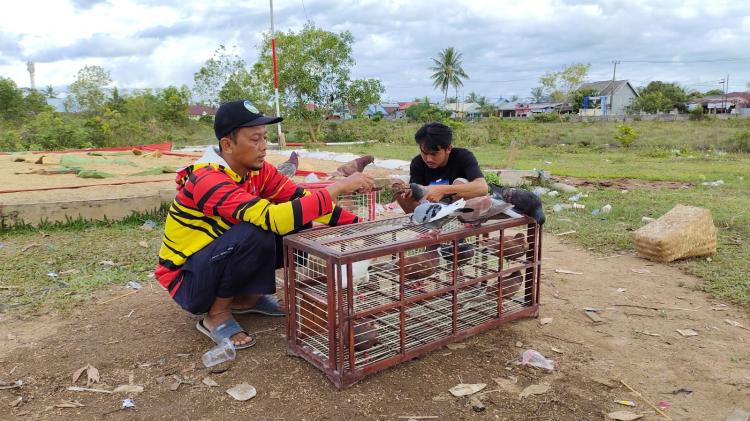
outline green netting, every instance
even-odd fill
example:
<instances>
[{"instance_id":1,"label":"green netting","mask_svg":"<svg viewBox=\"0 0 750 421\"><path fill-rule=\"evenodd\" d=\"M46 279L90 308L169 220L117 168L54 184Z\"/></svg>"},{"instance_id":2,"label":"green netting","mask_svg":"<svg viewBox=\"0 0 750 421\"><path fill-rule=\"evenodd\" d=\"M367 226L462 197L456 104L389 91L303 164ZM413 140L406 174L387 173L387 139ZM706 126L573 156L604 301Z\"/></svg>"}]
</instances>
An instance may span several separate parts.
<instances>
[{"instance_id":1,"label":"green netting","mask_svg":"<svg viewBox=\"0 0 750 421\"><path fill-rule=\"evenodd\" d=\"M97 179L114 177L115 175L104 172L96 170L85 169L80 171L76 174L77 177L86 178L97 178Z\"/></svg>"},{"instance_id":2,"label":"green netting","mask_svg":"<svg viewBox=\"0 0 750 421\"><path fill-rule=\"evenodd\" d=\"M158 175L168 173L175 173L176 171L174 167L166 166L162 166L158 167L152 168L136 173L129 175L132 176L145 176Z\"/></svg>"}]
</instances>

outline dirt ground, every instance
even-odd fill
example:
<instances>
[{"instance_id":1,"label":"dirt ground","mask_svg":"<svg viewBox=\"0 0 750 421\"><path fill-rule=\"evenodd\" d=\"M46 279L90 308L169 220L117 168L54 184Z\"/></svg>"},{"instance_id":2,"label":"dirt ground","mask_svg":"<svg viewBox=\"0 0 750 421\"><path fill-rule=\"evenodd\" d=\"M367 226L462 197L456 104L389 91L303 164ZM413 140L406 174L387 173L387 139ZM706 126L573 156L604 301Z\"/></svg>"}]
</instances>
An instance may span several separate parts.
<instances>
[{"instance_id":1,"label":"dirt ground","mask_svg":"<svg viewBox=\"0 0 750 421\"><path fill-rule=\"evenodd\" d=\"M591 187L616 189L620 190L642 188L660 189L664 188L669 189L689 188L695 186L690 182L667 181L655 181L636 179L616 178L618 179L590 179L566 176L555 176L554 180L578 187Z\"/></svg>"},{"instance_id":2,"label":"dirt ground","mask_svg":"<svg viewBox=\"0 0 750 421\"><path fill-rule=\"evenodd\" d=\"M174 156L153 152L147 152L137 155L127 152L108 152L91 155L86 153L50 154L0 155L0 185L10 187L0 190L0 203L8 204L49 202L135 196L147 192L155 192L161 189L174 187L174 170L191 163L200 157L201 153L191 153L186 156ZM299 169L307 171L332 172L343 163L303 157L300 161ZM73 173L58 173L62 168L73 166L102 172L113 176L105 178L82 178ZM404 172L371 166L364 171L374 177L386 177ZM276 166L287 159L269 150L267 160ZM161 169L172 170L172 173L141 175L144 171ZM21 192L4 193L3 190L29 190ZM305 177L297 177L296 182L303 182Z\"/></svg>"},{"instance_id":3,"label":"dirt ground","mask_svg":"<svg viewBox=\"0 0 750 421\"><path fill-rule=\"evenodd\" d=\"M548 233L544 241L540 319L524 319L469 338L457 349L444 348L368 377L349 389L337 391L323 374L301 359L287 356L283 319L240 315L239 321L259 334L257 347L239 352L237 360L223 373L210 373L200 364L200 356L212 344L194 328L196 319L181 311L156 283L147 284L141 292L103 304L99 302L124 294L122 287L104 292L66 317L50 315L23 321L7 314L0 315L0 382L24 381L19 389L0 390L0 419L253 419L270 420L407 419L410 415L424 419L601 420L609 411L630 410L649 420L663 419L644 401L669 403L664 412L676 420L721 420L735 408L750 410L750 331L727 323L725 319L750 327L750 319L741 309L720 303L691 288L699 280L670 267L652 263L630 255L598 257L563 243ZM102 378L93 388L110 390L121 384L143 385L144 391L138 394L79 392L68 391L73 372L87 364L97 367ZM530 347L559 362L559 369L549 373L523 366L505 365ZM466 398L453 398L447 390L459 383L486 383L483 412L473 411ZM245 381L258 389L257 397L245 402L234 401L224 390ZM528 385L548 383L550 391L521 399L518 392ZM603 322L595 324L582 311L587 307L597 307ZM121 410L123 398L133 397L135 410ZM66 401L76 401L84 406L73 408L54 407ZM692 329L699 335L683 338L677 329ZM632 400L638 405L629 409L613 401ZM201 382L208 376L220 386L208 387ZM620 379L641 393L639 397L619 383ZM186 382L174 389L174 375ZM558 273L556 269L583 273L579 275ZM553 318L549 324L540 325L541 318Z\"/></svg>"}]
</instances>

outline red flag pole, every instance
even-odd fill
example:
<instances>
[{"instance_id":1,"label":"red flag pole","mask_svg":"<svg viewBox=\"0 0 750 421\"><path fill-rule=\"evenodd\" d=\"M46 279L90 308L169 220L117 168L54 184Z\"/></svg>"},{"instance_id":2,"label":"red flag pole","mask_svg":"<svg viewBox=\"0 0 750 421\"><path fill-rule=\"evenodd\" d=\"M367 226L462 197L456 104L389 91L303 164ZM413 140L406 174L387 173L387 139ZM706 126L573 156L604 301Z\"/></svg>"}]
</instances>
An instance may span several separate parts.
<instances>
[{"instance_id":1,"label":"red flag pole","mask_svg":"<svg viewBox=\"0 0 750 421\"><path fill-rule=\"evenodd\" d=\"M280 117L280 112L278 84L277 61L273 13L273 0L269 0L270 4L271 33L272 56L274 83L274 93L275 99L276 115ZM280 148L281 147L285 147L286 143L282 134L281 123L277 123L277 135Z\"/></svg>"}]
</instances>

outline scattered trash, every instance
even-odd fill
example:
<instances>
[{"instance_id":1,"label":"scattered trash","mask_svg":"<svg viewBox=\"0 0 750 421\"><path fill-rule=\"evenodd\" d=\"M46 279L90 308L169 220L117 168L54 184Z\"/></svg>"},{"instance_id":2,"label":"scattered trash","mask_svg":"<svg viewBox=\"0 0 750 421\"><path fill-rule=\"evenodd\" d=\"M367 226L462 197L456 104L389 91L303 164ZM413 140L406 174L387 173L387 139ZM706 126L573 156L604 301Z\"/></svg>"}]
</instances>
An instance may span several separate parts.
<instances>
[{"instance_id":1,"label":"scattered trash","mask_svg":"<svg viewBox=\"0 0 750 421\"><path fill-rule=\"evenodd\" d=\"M549 191L549 189L548 188L540 187L535 187L531 192L538 196L542 196L548 193Z\"/></svg>"},{"instance_id":2,"label":"scattered trash","mask_svg":"<svg viewBox=\"0 0 750 421\"><path fill-rule=\"evenodd\" d=\"M671 403L665 400L662 400L657 403L658 408L663 410L665 409L669 409L672 405Z\"/></svg>"},{"instance_id":3,"label":"scattered trash","mask_svg":"<svg viewBox=\"0 0 750 421\"><path fill-rule=\"evenodd\" d=\"M575 202L577 202L581 200L581 198L586 197L588 196L581 194L583 193L578 193L568 198L568 201Z\"/></svg>"},{"instance_id":4,"label":"scattered trash","mask_svg":"<svg viewBox=\"0 0 750 421\"><path fill-rule=\"evenodd\" d=\"M584 209L587 207L583 204L575 203L573 203L572 208L575 209Z\"/></svg>"},{"instance_id":5,"label":"scattered trash","mask_svg":"<svg viewBox=\"0 0 750 421\"><path fill-rule=\"evenodd\" d=\"M601 212L604 213L610 213L612 209L612 206L609 204L607 204L601 208Z\"/></svg>"},{"instance_id":6,"label":"scattered trash","mask_svg":"<svg viewBox=\"0 0 750 421\"><path fill-rule=\"evenodd\" d=\"M747 412L742 409L737 408L724 419L724 421L747 421L750 417L750 413Z\"/></svg>"},{"instance_id":7,"label":"scattered trash","mask_svg":"<svg viewBox=\"0 0 750 421\"><path fill-rule=\"evenodd\" d=\"M113 392L109 390L99 389L84 387L75 386L71 386L66 389L69 391L82 392L86 392L105 393L109 394L113 393Z\"/></svg>"},{"instance_id":8,"label":"scattered trash","mask_svg":"<svg viewBox=\"0 0 750 421\"><path fill-rule=\"evenodd\" d=\"M257 394L256 388L246 383L242 383L230 388L225 391L236 400L241 401L246 401L256 396Z\"/></svg>"},{"instance_id":9,"label":"scattered trash","mask_svg":"<svg viewBox=\"0 0 750 421\"><path fill-rule=\"evenodd\" d=\"M106 266L110 266L113 267L117 265L112 261L110 260L104 260L106 261L101 261L97 263L100 265Z\"/></svg>"},{"instance_id":10,"label":"scattered trash","mask_svg":"<svg viewBox=\"0 0 750 421\"><path fill-rule=\"evenodd\" d=\"M621 293L623 293L627 291L627 289L625 288L618 288L617 287L616 292Z\"/></svg>"},{"instance_id":11,"label":"scattered trash","mask_svg":"<svg viewBox=\"0 0 750 421\"><path fill-rule=\"evenodd\" d=\"M555 269L555 273L565 274L574 275L584 275L584 273L570 270L562 269Z\"/></svg>"},{"instance_id":12,"label":"scattered trash","mask_svg":"<svg viewBox=\"0 0 750 421\"><path fill-rule=\"evenodd\" d=\"M552 351L557 353L562 354L565 352L553 346L552 348L551 346L551 349Z\"/></svg>"},{"instance_id":13,"label":"scattered trash","mask_svg":"<svg viewBox=\"0 0 750 421\"><path fill-rule=\"evenodd\" d=\"M59 275L69 275L76 274L80 272L78 269L71 269L67 270L59 272Z\"/></svg>"},{"instance_id":14,"label":"scattered trash","mask_svg":"<svg viewBox=\"0 0 750 421\"><path fill-rule=\"evenodd\" d=\"M702 182L701 185L706 186L716 187L720 186L724 184L724 181L720 179L712 182Z\"/></svg>"},{"instance_id":15,"label":"scattered trash","mask_svg":"<svg viewBox=\"0 0 750 421\"><path fill-rule=\"evenodd\" d=\"M521 341L517 341L515 344L515 346L519 348L523 347L523 343Z\"/></svg>"},{"instance_id":16,"label":"scattered trash","mask_svg":"<svg viewBox=\"0 0 750 421\"><path fill-rule=\"evenodd\" d=\"M546 194L551 197L555 197L559 195L560 193L557 191L555 190L547 192L549 193Z\"/></svg>"},{"instance_id":17,"label":"scattered trash","mask_svg":"<svg viewBox=\"0 0 750 421\"><path fill-rule=\"evenodd\" d=\"M688 389L684 388L678 388L680 389L676 389L671 392L670 393L674 395L684 394L688 396L692 395L693 391L693 390Z\"/></svg>"},{"instance_id":18,"label":"scattered trash","mask_svg":"<svg viewBox=\"0 0 750 421\"><path fill-rule=\"evenodd\" d=\"M576 233L576 231L575 230L571 230L569 231L564 232L556 234L554 235L558 236L562 236Z\"/></svg>"},{"instance_id":19,"label":"scattered trash","mask_svg":"<svg viewBox=\"0 0 750 421\"><path fill-rule=\"evenodd\" d=\"M536 395L540 395L545 393L550 390L550 386L546 384L539 384L537 385L530 385L523 389L519 395L519 398L525 398L529 396Z\"/></svg>"},{"instance_id":20,"label":"scattered trash","mask_svg":"<svg viewBox=\"0 0 750 421\"><path fill-rule=\"evenodd\" d=\"M661 335L657 333L653 333L643 330L644 331L636 330L633 332L640 334L657 337L661 336Z\"/></svg>"},{"instance_id":21,"label":"scattered trash","mask_svg":"<svg viewBox=\"0 0 750 421\"><path fill-rule=\"evenodd\" d=\"M469 401L469 403L474 411L477 412L483 412L486 408L482 401L478 398L474 396L472 396Z\"/></svg>"},{"instance_id":22,"label":"scattered trash","mask_svg":"<svg viewBox=\"0 0 750 421\"><path fill-rule=\"evenodd\" d=\"M1 250L4 246L4 244L2 243L0 243L0 248Z\"/></svg>"},{"instance_id":23,"label":"scattered trash","mask_svg":"<svg viewBox=\"0 0 750 421\"><path fill-rule=\"evenodd\" d=\"M486 384L482 383L476 384L467 384L461 383L449 389L449 392L455 397L459 397L473 394L480 391L486 387Z\"/></svg>"},{"instance_id":24,"label":"scattered trash","mask_svg":"<svg viewBox=\"0 0 750 421\"><path fill-rule=\"evenodd\" d=\"M23 385L23 381L21 380L17 380L14 382L8 382L0 381L0 390L19 388Z\"/></svg>"},{"instance_id":25,"label":"scattered trash","mask_svg":"<svg viewBox=\"0 0 750 421\"><path fill-rule=\"evenodd\" d=\"M644 216L641 218L641 222L647 224L652 222L656 220L657 219L653 218Z\"/></svg>"},{"instance_id":26,"label":"scattered trash","mask_svg":"<svg viewBox=\"0 0 750 421\"><path fill-rule=\"evenodd\" d=\"M23 247L22 246L21 252L23 253L27 251L32 248L41 246L41 244L37 243L31 243L29 244L28 244Z\"/></svg>"},{"instance_id":27,"label":"scattered trash","mask_svg":"<svg viewBox=\"0 0 750 421\"><path fill-rule=\"evenodd\" d=\"M127 398L123 400L122 405L122 409L135 409L135 405L134 401L130 398Z\"/></svg>"},{"instance_id":28,"label":"scattered trash","mask_svg":"<svg viewBox=\"0 0 750 421\"><path fill-rule=\"evenodd\" d=\"M734 327L738 327L742 329L749 330L750 330L750 329L747 328L740 323L739 322L728 319L724 319L725 323L726 323Z\"/></svg>"},{"instance_id":29,"label":"scattered trash","mask_svg":"<svg viewBox=\"0 0 750 421\"><path fill-rule=\"evenodd\" d=\"M193 354L189 353L176 353L175 355L178 357L183 358L187 358L191 356Z\"/></svg>"},{"instance_id":30,"label":"scattered trash","mask_svg":"<svg viewBox=\"0 0 750 421\"><path fill-rule=\"evenodd\" d=\"M139 241L138 245L144 248L149 248L149 246L148 242L141 240L143 241Z\"/></svg>"},{"instance_id":31,"label":"scattered trash","mask_svg":"<svg viewBox=\"0 0 750 421\"><path fill-rule=\"evenodd\" d=\"M225 362L234 360L236 356L236 349L234 343L228 338L226 338L218 344L203 354L202 361L205 367L211 367Z\"/></svg>"},{"instance_id":32,"label":"scattered trash","mask_svg":"<svg viewBox=\"0 0 750 421\"><path fill-rule=\"evenodd\" d=\"M138 282L134 281L129 281L126 285L127 288L132 288L130 289L138 290L142 289L142 285Z\"/></svg>"},{"instance_id":33,"label":"scattered trash","mask_svg":"<svg viewBox=\"0 0 750 421\"><path fill-rule=\"evenodd\" d=\"M700 335L694 330L690 329L677 329L677 332L681 334L684 337L689 337L696 336Z\"/></svg>"},{"instance_id":34,"label":"scattered trash","mask_svg":"<svg viewBox=\"0 0 750 421\"><path fill-rule=\"evenodd\" d=\"M532 349L528 349L522 353L521 360L521 364L526 365L531 365L538 368L549 370L551 371L555 369L556 365L555 361L547 358L537 351Z\"/></svg>"},{"instance_id":35,"label":"scattered trash","mask_svg":"<svg viewBox=\"0 0 750 421\"><path fill-rule=\"evenodd\" d=\"M144 388L143 386L138 385L126 384L122 384L124 385L119 385L112 391L115 393L128 393L126 394L135 393L139 393L143 392Z\"/></svg>"},{"instance_id":36,"label":"scattered trash","mask_svg":"<svg viewBox=\"0 0 750 421\"><path fill-rule=\"evenodd\" d=\"M210 377L206 377L202 379L202 383L207 386L210 387L218 387L219 385L218 383L211 378Z\"/></svg>"},{"instance_id":37,"label":"scattered trash","mask_svg":"<svg viewBox=\"0 0 750 421\"><path fill-rule=\"evenodd\" d=\"M50 272L46 275L53 279L58 277L59 275L59 274L53 271L51 272Z\"/></svg>"},{"instance_id":38,"label":"scattered trash","mask_svg":"<svg viewBox=\"0 0 750 421\"><path fill-rule=\"evenodd\" d=\"M625 406L634 407L636 406L635 402L628 400L615 400L614 402Z\"/></svg>"},{"instance_id":39,"label":"scattered trash","mask_svg":"<svg viewBox=\"0 0 750 421\"><path fill-rule=\"evenodd\" d=\"M507 378L501 378L503 377L493 378L493 379L498 385L501 389L512 394L520 393L521 389L517 384L518 379L514 376L510 376Z\"/></svg>"},{"instance_id":40,"label":"scattered trash","mask_svg":"<svg viewBox=\"0 0 750 421\"><path fill-rule=\"evenodd\" d=\"M553 318L541 318L542 319L539 319L538 323L543 326L549 324L553 321Z\"/></svg>"},{"instance_id":41,"label":"scattered trash","mask_svg":"<svg viewBox=\"0 0 750 421\"><path fill-rule=\"evenodd\" d=\"M151 220L147 220L141 225L140 229L144 230L145 231L149 231L153 230L156 227L157 223Z\"/></svg>"},{"instance_id":42,"label":"scattered trash","mask_svg":"<svg viewBox=\"0 0 750 421\"><path fill-rule=\"evenodd\" d=\"M98 369L91 365L88 364L75 371L72 376L72 383L76 383L85 370L87 376L86 387L90 386L95 383L99 383L100 377Z\"/></svg>"},{"instance_id":43,"label":"scattered trash","mask_svg":"<svg viewBox=\"0 0 750 421\"><path fill-rule=\"evenodd\" d=\"M83 407L86 406L79 402L74 400L72 401L63 400L61 403L54 405L57 408L76 408Z\"/></svg>"},{"instance_id":44,"label":"scattered trash","mask_svg":"<svg viewBox=\"0 0 750 421\"><path fill-rule=\"evenodd\" d=\"M583 311L587 317L595 323L602 323L606 321L598 315L597 312L592 311L588 310Z\"/></svg>"},{"instance_id":45,"label":"scattered trash","mask_svg":"<svg viewBox=\"0 0 750 421\"><path fill-rule=\"evenodd\" d=\"M466 348L466 344L462 343L450 343L452 344L447 344L446 347L451 350L463 349Z\"/></svg>"},{"instance_id":46,"label":"scattered trash","mask_svg":"<svg viewBox=\"0 0 750 421\"><path fill-rule=\"evenodd\" d=\"M313 172L312 172L306 176L304 180L305 182L309 183L320 182L320 180L317 175Z\"/></svg>"},{"instance_id":47,"label":"scattered trash","mask_svg":"<svg viewBox=\"0 0 750 421\"><path fill-rule=\"evenodd\" d=\"M644 416L641 414L636 414L632 412L628 411L616 411L607 414L608 417L613 420L624 421L630 421L639 419Z\"/></svg>"},{"instance_id":48,"label":"scattered trash","mask_svg":"<svg viewBox=\"0 0 750 421\"><path fill-rule=\"evenodd\" d=\"M560 213L558 212L562 212L563 208L561 204L558 203L553 206L553 212Z\"/></svg>"}]
</instances>

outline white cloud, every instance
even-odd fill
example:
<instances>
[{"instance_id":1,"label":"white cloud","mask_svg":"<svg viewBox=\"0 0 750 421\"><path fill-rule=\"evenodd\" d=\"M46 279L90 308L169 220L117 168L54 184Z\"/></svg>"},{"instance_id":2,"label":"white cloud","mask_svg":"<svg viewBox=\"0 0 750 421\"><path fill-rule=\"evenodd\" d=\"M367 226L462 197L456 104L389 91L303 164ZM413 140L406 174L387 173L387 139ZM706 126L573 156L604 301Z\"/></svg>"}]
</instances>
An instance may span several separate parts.
<instances>
[{"instance_id":1,"label":"white cloud","mask_svg":"<svg viewBox=\"0 0 750 421\"><path fill-rule=\"evenodd\" d=\"M431 60L442 49L451 45L464 54L464 68L471 77L465 84L464 95L472 90L491 97L517 95L526 96L542 74L575 62L591 63L591 79L611 77L612 60L621 60L617 74L640 85L652 80L676 81L702 89L701 85L731 73L732 89L741 89L750 79L750 10L744 2L724 0L528 0L436 0L432 1L366 0L355 1L305 0L304 4L296 0L275 0L275 20L277 31L299 30L309 18L318 26L333 31L349 30L355 36L353 77L380 77L392 99L409 99L426 95L439 98L429 79ZM167 85L192 84L192 75L220 44L239 46L244 58L251 64L256 58L263 32L269 31L268 3L190 0L90 0L54 1L28 0L6 4L0 18L0 75L12 77L19 85L28 86L25 62L29 57L37 59L37 84L68 85L83 65L99 64L110 70L119 87L129 88L161 87ZM736 61L712 61L724 58L740 58Z\"/></svg>"}]
</instances>

